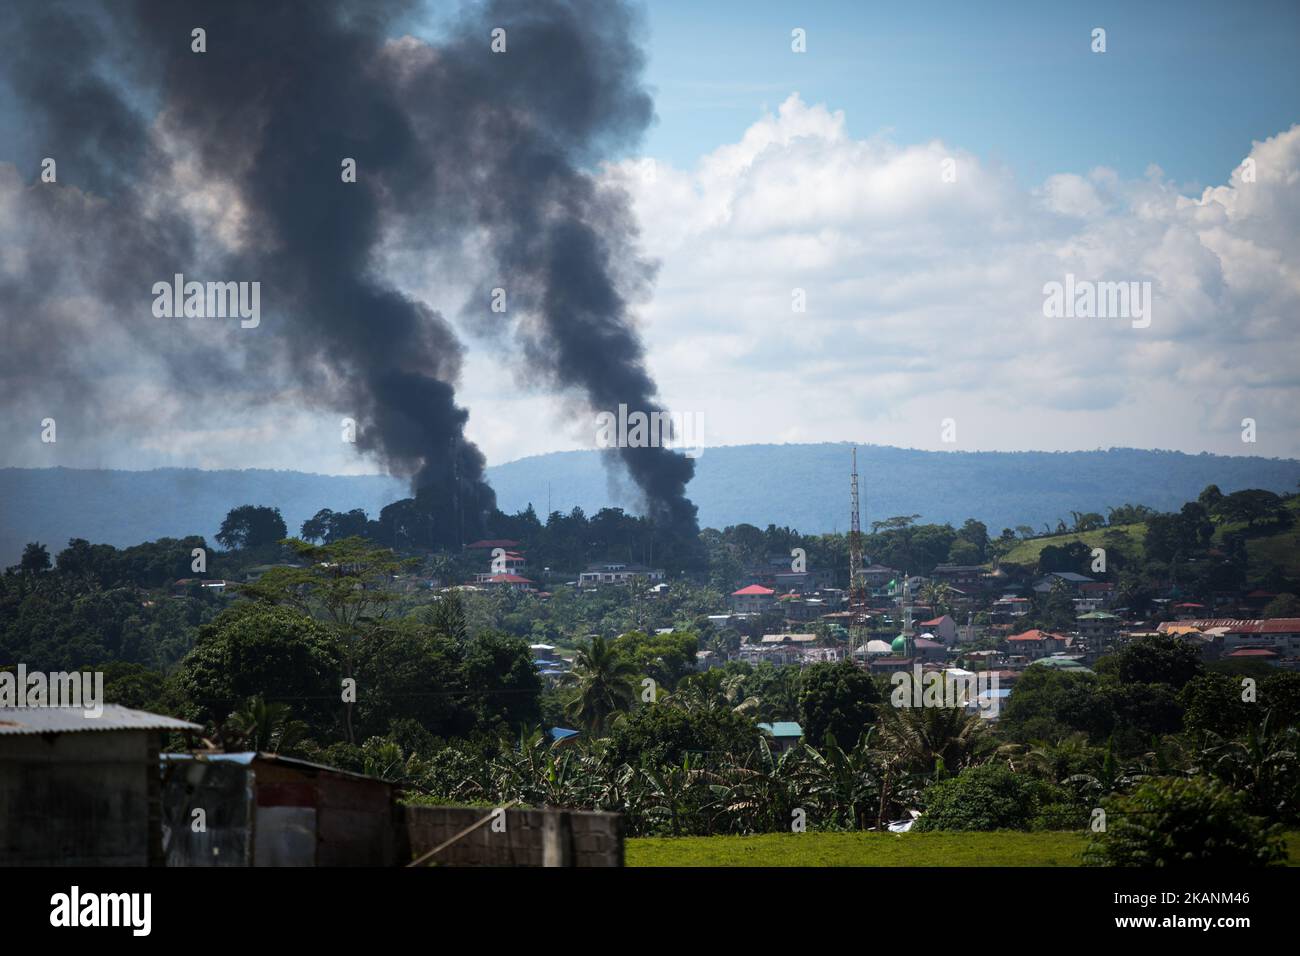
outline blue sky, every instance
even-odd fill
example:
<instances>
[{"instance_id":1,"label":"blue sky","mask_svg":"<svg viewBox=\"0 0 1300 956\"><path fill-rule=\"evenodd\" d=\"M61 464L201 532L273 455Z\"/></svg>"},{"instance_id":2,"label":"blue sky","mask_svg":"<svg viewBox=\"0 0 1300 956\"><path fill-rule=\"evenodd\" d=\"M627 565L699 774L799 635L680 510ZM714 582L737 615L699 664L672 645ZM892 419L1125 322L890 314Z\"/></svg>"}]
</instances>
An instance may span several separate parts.
<instances>
[{"instance_id":1,"label":"blue sky","mask_svg":"<svg viewBox=\"0 0 1300 956\"><path fill-rule=\"evenodd\" d=\"M1173 182L1192 188L1223 181L1257 139L1264 139L1300 120L1296 107L1300 81L1300 4L1293 2L949 2L865 3L860 0L801 3L760 0L655 0L647 6L649 69L659 120L646 139L645 152L685 166L717 144L736 140L765 107L774 108L794 90L806 101L845 111L849 133L861 138L886 129L900 143L941 139L972 152L986 162L1009 165L1023 183L1104 165L1133 178L1155 162ZM1107 53L1092 54L1089 39L1094 26L1107 29ZM790 29L807 30L808 53L790 52Z\"/></svg>"}]
</instances>

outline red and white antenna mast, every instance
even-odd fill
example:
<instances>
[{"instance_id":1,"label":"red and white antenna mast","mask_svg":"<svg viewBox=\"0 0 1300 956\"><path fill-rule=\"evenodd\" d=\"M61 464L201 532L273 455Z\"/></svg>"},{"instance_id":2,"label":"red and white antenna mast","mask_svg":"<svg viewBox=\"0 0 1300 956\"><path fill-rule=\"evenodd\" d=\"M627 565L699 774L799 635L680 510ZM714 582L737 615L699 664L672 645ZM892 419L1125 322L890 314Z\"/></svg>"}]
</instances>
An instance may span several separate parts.
<instances>
[{"instance_id":1,"label":"red and white antenna mast","mask_svg":"<svg viewBox=\"0 0 1300 956\"><path fill-rule=\"evenodd\" d=\"M849 609L850 613L849 640L850 660L861 645L865 647L868 599L864 574L863 543L861 527L859 489L855 447L852 453L851 488L851 516L849 538Z\"/></svg>"}]
</instances>

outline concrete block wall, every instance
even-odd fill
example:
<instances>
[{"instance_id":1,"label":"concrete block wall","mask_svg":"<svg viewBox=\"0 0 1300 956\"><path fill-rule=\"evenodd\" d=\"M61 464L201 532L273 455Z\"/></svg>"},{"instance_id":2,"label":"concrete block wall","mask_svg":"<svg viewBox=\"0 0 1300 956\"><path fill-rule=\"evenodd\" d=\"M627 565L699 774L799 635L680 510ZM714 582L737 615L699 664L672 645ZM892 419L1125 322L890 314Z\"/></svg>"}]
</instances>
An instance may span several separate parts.
<instances>
[{"instance_id":1,"label":"concrete block wall","mask_svg":"<svg viewBox=\"0 0 1300 956\"><path fill-rule=\"evenodd\" d=\"M486 823L443 850L429 862L437 866L623 866L624 845L622 819L619 814L582 811L519 809L506 809L503 831ZM406 864L493 813L491 808L407 806L398 808L399 843L405 856L399 863Z\"/></svg>"}]
</instances>

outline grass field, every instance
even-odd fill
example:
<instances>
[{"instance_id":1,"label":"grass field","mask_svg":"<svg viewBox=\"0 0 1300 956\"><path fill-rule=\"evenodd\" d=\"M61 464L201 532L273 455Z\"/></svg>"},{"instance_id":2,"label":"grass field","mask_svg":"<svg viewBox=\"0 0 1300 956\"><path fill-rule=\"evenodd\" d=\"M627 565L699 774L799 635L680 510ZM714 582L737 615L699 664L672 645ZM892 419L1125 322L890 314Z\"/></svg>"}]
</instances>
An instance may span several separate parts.
<instances>
[{"instance_id":1,"label":"grass field","mask_svg":"<svg viewBox=\"0 0 1300 956\"><path fill-rule=\"evenodd\" d=\"M1005 831L993 833L833 833L817 832L744 836L661 838L631 838L626 843L627 866L748 866L752 867L813 866L1080 866L1086 835L1078 832L1025 832ZM1288 852L1292 866L1300 865L1300 833L1287 833Z\"/></svg>"},{"instance_id":2,"label":"grass field","mask_svg":"<svg viewBox=\"0 0 1300 956\"><path fill-rule=\"evenodd\" d=\"M1250 574L1261 575L1274 565L1280 566L1288 577L1300 576L1300 521L1290 528L1279 531L1267 530L1253 537L1244 524L1220 525L1215 534L1215 542L1221 542L1225 534L1232 531L1245 532L1248 536L1246 543ZM1287 501L1287 507L1300 519L1300 498Z\"/></svg>"},{"instance_id":3,"label":"grass field","mask_svg":"<svg viewBox=\"0 0 1300 956\"><path fill-rule=\"evenodd\" d=\"M1037 565L1040 553L1047 545L1062 546L1075 541L1081 541L1090 548L1103 546L1103 537L1108 533L1117 531L1123 533L1129 537L1137 553L1141 555L1146 528L1145 522L1104 528L1086 532L1070 533L1021 541L1003 557L1003 561L1033 568Z\"/></svg>"},{"instance_id":4,"label":"grass field","mask_svg":"<svg viewBox=\"0 0 1300 956\"><path fill-rule=\"evenodd\" d=\"M1223 523L1216 527L1212 541L1221 545L1226 534L1245 532L1250 574L1258 577L1276 564L1290 577L1300 576L1300 498L1288 500L1287 506L1298 519L1292 527L1280 530L1267 527L1248 529L1244 523ZM1032 568L1036 566L1041 551L1048 546L1063 546L1075 541L1081 541L1090 548L1103 546L1103 536L1112 531L1120 531L1128 536L1138 557L1142 554L1146 528L1146 523L1135 523L1090 531L1042 537L1020 542L1004 556L1003 561Z\"/></svg>"}]
</instances>

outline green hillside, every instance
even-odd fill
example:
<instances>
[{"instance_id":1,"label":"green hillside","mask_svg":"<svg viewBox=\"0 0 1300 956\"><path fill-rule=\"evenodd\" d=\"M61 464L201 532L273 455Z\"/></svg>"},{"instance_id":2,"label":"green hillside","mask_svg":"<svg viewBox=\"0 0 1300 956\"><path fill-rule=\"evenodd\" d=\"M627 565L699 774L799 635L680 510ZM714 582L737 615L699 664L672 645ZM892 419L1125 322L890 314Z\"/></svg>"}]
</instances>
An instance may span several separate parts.
<instances>
[{"instance_id":1,"label":"green hillside","mask_svg":"<svg viewBox=\"0 0 1300 956\"><path fill-rule=\"evenodd\" d=\"M1236 532L1245 534L1250 574L1255 575L1262 574L1275 565L1281 568L1288 577L1293 578L1300 576L1300 498L1292 498L1285 503L1296 519L1288 529L1257 529L1252 531L1243 523L1221 524L1215 532L1215 542L1222 542L1225 535Z\"/></svg>"},{"instance_id":2,"label":"green hillside","mask_svg":"<svg viewBox=\"0 0 1300 956\"><path fill-rule=\"evenodd\" d=\"M1022 541L1003 557L1004 562L1033 567L1038 563L1039 555L1047 546L1063 546L1077 541L1085 544L1090 548L1102 546L1104 537L1113 532L1121 532L1129 537L1138 554L1142 553L1142 544L1146 529L1145 523L1121 525L1088 531L1041 537Z\"/></svg>"},{"instance_id":3,"label":"green hillside","mask_svg":"<svg viewBox=\"0 0 1300 956\"><path fill-rule=\"evenodd\" d=\"M1286 506L1296 519L1289 528L1263 526L1252 529L1243 522L1224 522L1217 525L1213 538L1215 544L1222 544L1228 535L1241 534L1245 536L1250 575L1258 577L1274 566L1280 567L1288 577L1300 577L1300 497L1287 500ZM1147 526L1145 521L1088 531L1040 537L1020 542L1002 558L1003 562L1016 564L1031 568L1037 565L1041 552L1049 546L1063 546L1080 541L1090 548L1102 546L1106 535L1119 531L1129 537L1135 556L1142 555Z\"/></svg>"}]
</instances>

